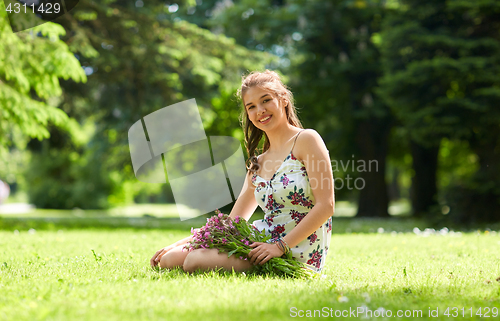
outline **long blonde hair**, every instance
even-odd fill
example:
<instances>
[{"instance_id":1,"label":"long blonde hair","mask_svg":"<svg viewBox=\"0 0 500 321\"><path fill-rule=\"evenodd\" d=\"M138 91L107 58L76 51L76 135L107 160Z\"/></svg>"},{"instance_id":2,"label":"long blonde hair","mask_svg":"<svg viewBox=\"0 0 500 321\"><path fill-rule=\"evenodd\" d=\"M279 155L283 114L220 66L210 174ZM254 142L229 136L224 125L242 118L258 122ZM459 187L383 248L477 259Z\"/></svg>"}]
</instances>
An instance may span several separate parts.
<instances>
[{"instance_id":1,"label":"long blonde hair","mask_svg":"<svg viewBox=\"0 0 500 321\"><path fill-rule=\"evenodd\" d=\"M254 173L258 170L259 166L256 155L258 146L264 135L264 144L262 152L268 151L270 144L269 140L265 132L255 126L249 119L248 114L244 105L243 97L249 89L255 86L270 91L279 99L285 99L288 103L285 107L286 114L289 124L299 128L303 128L301 123L297 116L296 109L294 102L293 95L288 86L284 85L279 75L275 72L266 69L264 72L254 71L245 76L242 76L242 84L237 93L243 104L243 108L241 116L242 124L244 132L246 149L248 154L247 169Z\"/></svg>"}]
</instances>

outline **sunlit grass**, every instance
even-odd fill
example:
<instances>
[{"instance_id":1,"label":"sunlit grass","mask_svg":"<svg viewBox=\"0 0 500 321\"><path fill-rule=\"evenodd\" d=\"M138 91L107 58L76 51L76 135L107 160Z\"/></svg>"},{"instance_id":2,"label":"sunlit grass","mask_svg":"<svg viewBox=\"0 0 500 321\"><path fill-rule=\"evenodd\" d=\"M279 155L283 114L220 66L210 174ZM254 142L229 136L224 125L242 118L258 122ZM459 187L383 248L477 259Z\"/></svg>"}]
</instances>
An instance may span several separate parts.
<instances>
[{"instance_id":1,"label":"sunlit grass","mask_svg":"<svg viewBox=\"0 0 500 321\"><path fill-rule=\"evenodd\" d=\"M357 234L334 233L323 277L308 281L252 278L239 274L225 274L210 273L191 276L177 270L156 272L149 267L149 260L156 250L189 234L186 230L138 230L124 229L112 230L0 231L0 319L5 320L147 320L247 320L290 319L291 311L321 310L325 307L334 311L366 307L373 311L421 310L425 318L429 310L439 308L440 317L435 320L449 320L441 314L446 307L485 308L500 307L500 252L500 233L493 231L466 233L421 234L409 233L386 233L391 229L386 225L383 233ZM474 316L460 319L479 319Z\"/></svg>"},{"instance_id":2,"label":"sunlit grass","mask_svg":"<svg viewBox=\"0 0 500 321\"><path fill-rule=\"evenodd\" d=\"M429 230L427 222L397 214L392 219L354 218L340 214L356 211L350 202L338 202L333 225L331 247L323 277L308 281L255 278L238 274L204 273L192 276L178 270L154 272L149 266L149 260L156 250L188 235L190 227L198 227L205 223L206 215L182 222L171 205L142 205L105 212L36 210L36 215L0 215L0 302L0 320L29 320L36 319L68 320L141 319L180 320L202 319L215 320L234 320L289 319L295 313L320 310L324 317L324 306L330 311L368 308L373 311L421 310L424 317L433 309L440 308L440 320L449 319L441 314L446 307L483 308L500 307L500 252L500 225L489 224L487 230L464 229L460 232L440 226ZM262 218L263 213L257 211L251 220ZM408 204L396 203L401 213Z\"/></svg>"}]
</instances>

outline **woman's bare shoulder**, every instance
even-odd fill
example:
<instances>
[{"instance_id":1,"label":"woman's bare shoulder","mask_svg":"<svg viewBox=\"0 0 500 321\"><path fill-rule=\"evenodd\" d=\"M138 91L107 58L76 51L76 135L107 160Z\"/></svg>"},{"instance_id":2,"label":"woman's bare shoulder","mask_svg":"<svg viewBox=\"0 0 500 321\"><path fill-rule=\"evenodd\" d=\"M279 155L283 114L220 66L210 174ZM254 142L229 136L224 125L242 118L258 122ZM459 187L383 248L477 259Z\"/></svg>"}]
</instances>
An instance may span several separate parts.
<instances>
[{"instance_id":1,"label":"woman's bare shoulder","mask_svg":"<svg viewBox=\"0 0 500 321\"><path fill-rule=\"evenodd\" d=\"M314 129L310 128L306 128L306 129L302 131L297 139L297 144L299 144L299 140L301 145L313 144L317 146L318 145L323 145L326 143L323 141L323 137Z\"/></svg>"},{"instance_id":2,"label":"woman's bare shoulder","mask_svg":"<svg viewBox=\"0 0 500 321\"><path fill-rule=\"evenodd\" d=\"M321 136L315 129L308 128L303 130L302 130L299 135L298 140L301 139L302 141L307 140L310 142L320 140L322 143L323 141L323 140Z\"/></svg>"},{"instance_id":3,"label":"woman's bare shoulder","mask_svg":"<svg viewBox=\"0 0 500 321\"><path fill-rule=\"evenodd\" d=\"M322 154L326 152L328 155L328 151L322 137L316 130L312 129L304 129L300 134L297 139L296 144L294 150L296 150L295 155L297 157L300 159L304 159L310 154L316 155L317 154Z\"/></svg>"}]
</instances>

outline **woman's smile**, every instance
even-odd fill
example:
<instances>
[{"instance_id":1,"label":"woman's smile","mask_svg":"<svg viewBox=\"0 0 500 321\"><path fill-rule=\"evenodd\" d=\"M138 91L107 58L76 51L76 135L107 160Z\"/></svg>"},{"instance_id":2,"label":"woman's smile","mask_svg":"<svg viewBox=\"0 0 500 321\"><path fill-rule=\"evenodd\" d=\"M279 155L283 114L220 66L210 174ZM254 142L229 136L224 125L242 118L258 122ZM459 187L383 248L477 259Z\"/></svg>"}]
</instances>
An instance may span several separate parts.
<instances>
[{"instance_id":1,"label":"woman's smile","mask_svg":"<svg viewBox=\"0 0 500 321\"><path fill-rule=\"evenodd\" d=\"M273 115L269 115L265 116L263 118L259 119L259 122L262 124L266 124L271 120L272 116Z\"/></svg>"}]
</instances>

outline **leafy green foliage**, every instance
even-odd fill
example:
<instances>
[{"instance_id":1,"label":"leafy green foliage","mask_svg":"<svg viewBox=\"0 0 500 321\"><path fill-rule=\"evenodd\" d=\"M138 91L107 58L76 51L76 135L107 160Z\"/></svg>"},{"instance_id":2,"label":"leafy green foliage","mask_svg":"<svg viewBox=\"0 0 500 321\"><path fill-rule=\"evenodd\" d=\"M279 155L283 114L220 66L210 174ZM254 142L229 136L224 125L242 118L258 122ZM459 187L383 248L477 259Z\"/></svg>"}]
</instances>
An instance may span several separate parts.
<instances>
[{"instance_id":1,"label":"leafy green foliage","mask_svg":"<svg viewBox=\"0 0 500 321\"><path fill-rule=\"evenodd\" d=\"M393 195L413 196L418 185L415 146L435 152L422 155L419 168L432 178L437 168L439 206L436 216L445 207L451 208L450 214L464 217L488 214L488 220L498 220L500 214L478 205L484 203L500 209L500 137L500 69L500 5L493 0L465 1L423 0L379 1L375 0L203 1L182 1L166 4L160 1L104 2L83 2L57 20L17 34L11 33L3 12L0 21L0 152L3 159L7 158L6 147L13 144L22 148L28 137L41 139L54 136L42 144L34 140L28 146L33 155L24 186L36 202L46 207L104 207L135 201L172 200L169 187L143 184L135 179L129 158L127 132L130 125L145 115L173 103L196 97L207 135L231 135L243 141L239 120L241 107L234 95L243 73L251 70L276 69L292 89L304 125L319 130L330 149L332 160L377 159L379 175L344 170L334 172L335 178L361 177L367 180L363 191L337 189L337 199L360 197L359 206L366 213L384 214L387 208L385 179L389 179L408 190ZM27 155L15 151L0 165L0 176L23 183L19 174ZM439 166L430 167L431 159L439 159ZM51 197L44 197L44 191L51 191Z\"/></svg>"},{"instance_id":2,"label":"leafy green foliage","mask_svg":"<svg viewBox=\"0 0 500 321\"><path fill-rule=\"evenodd\" d=\"M47 152L36 155L50 167L43 171L33 168L41 181L56 183L58 179L72 177L68 184L82 185L78 188L58 187L70 195L61 198L62 203L57 203L50 198L36 204L45 207L60 207L69 202L75 206L87 208L94 206L100 208L123 203L130 203L138 192L137 181L132 170L128 146L128 130L132 124L151 112L185 99L196 98L202 116L207 128L216 123L219 128L210 132L229 135L239 126L238 117L240 109L234 101L219 99L220 94L234 92L239 82L239 76L243 71L264 65L271 57L266 54L250 52L224 35L217 35L188 22L174 19L163 2L148 2L142 7L134 7L133 4L116 1L104 3L89 2L81 3L70 12L56 20L68 31L64 39L75 53L88 75L88 83L82 86L69 82L63 84L65 94L60 107L82 123L88 119L96 124L90 140L79 150L77 160L72 162L61 160L60 167L50 161L55 153L65 159L72 153L70 140L59 146L48 144ZM229 131L219 126L221 117ZM49 178L55 170L58 178ZM97 200L84 202L85 198ZM75 193L84 190L81 196ZM39 185L40 192L45 188ZM93 186L92 191L85 187ZM214 101L215 109L210 105Z\"/></svg>"},{"instance_id":3,"label":"leafy green foliage","mask_svg":"<svg viewBox=\"0 0 500 321\"><path fill-rule=\"evenodd\" d=\"M369 181L365 189L373 191L385 191L383 178L387 136L391 125L391 113L382 100L378 98L374 92L377 82L377 77L381 76L382 70L379 62L379 52L371 38L379 31L385 8L378 1L304 1L300 0L288 1L268 1L244 0L229 4L224 2L216 6L206 24L218 32L222 32L234 38L242 45L274 54L278 58L269 66L283 71L285 82L291 87L296 99L300 116L306 127L313 127L321 133L330 149L333 158L340 160L350 159L353 154L364 160L375 159L381 164L380 174L364 178ZM367 204L364 196L360 202L367 205L377 215L387 214L387 204L383 202L376 204ZM352 197L353 190L339 189L338 193L339 197ZM347 174L356 178L364 174L336 172L336 177L343 179ZM385 195L378 195L372 200L383 200ZM378 136L376 142L365 138ZM373 151L378 151L381 155L374 155ZM375 144L377 148L366 148Z\"/></svg>"},{"instance_id":4,"label":"leafy green foliage","mask_svg":"<svg viewBox=\"0 0 500 321\"><path fill-rule=\"evenodd\" d=\"M494 208L498 208L500 192L500 153L498 149L500 129L500 109L500 38L497 31L500 26L500 7L496 1L408 1L401 1L402 6L385 20L379 43L381 48L384 74L380 81L379 93L389 105L412 139L424 146L438 145L443 138L466 141L478 157L478 173L467 182L453 188L456 195L450 197L452 211L464 218L482 217L489 220L498 220L500 212L486 210L475 203L489 203Z\"/></svg>"},{"instance_id":5,"label":"leafy green foliage","mask_svg":"<svg viewBox=\"0 0 500 321\"><path fill-rule=\"evenodd\" d=\"M9 23L3 1L0 5L0 155L6 153L6 148L14 143L25 144L28 137L40 139L49 137L47 127L50 122L62 127L68 121L68 117L51 99L59 97L62 93L58 78L69 79L79 82L86 82L86 77L78 61L69 49L68 45L59 39L66 32L60 25L52 23L46 23L33 28L28 31L13 33Z\"/></svg>"},{"instance_id":6,"label":"leafy green foliage","mask_svg":"<svg viewBox=\"0 0 500 321\"><path fill-rule=\"evenodd\" d=\"M381 47L386 72L381 80L380 92L393 109L394 113L400 118L411 132L412 137L422 143L438 139L444 136L461 139L469 139L482 127L489 127L500 122L500 115L497 107L500 97L499 79L500 43L494 27L499 25L498 18L500 11L495 1L466 2L460 1L428 1L424 2L402 1L407 6L405 10L396 11L386 22L381 38Z\"/></svg>"}]
</instances>

